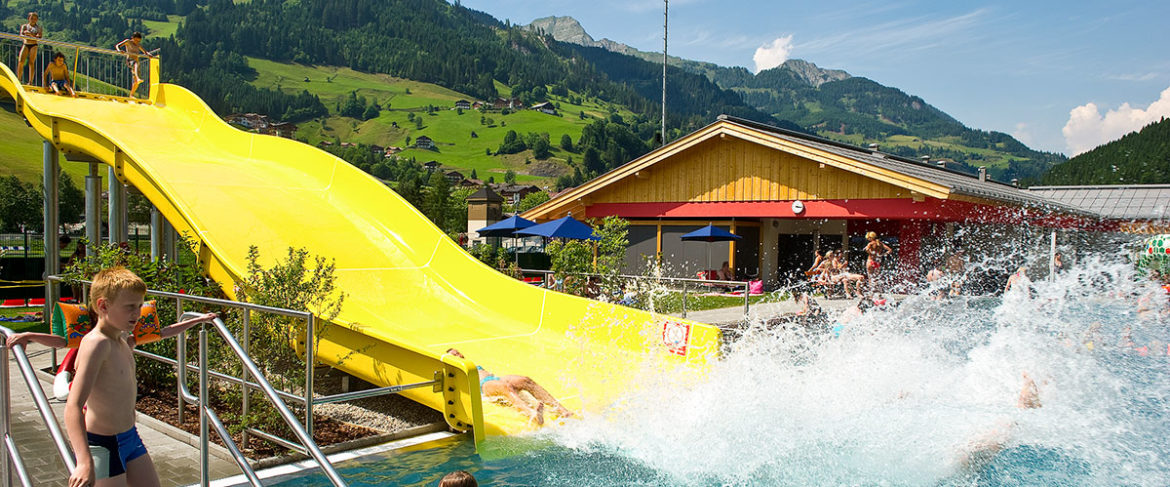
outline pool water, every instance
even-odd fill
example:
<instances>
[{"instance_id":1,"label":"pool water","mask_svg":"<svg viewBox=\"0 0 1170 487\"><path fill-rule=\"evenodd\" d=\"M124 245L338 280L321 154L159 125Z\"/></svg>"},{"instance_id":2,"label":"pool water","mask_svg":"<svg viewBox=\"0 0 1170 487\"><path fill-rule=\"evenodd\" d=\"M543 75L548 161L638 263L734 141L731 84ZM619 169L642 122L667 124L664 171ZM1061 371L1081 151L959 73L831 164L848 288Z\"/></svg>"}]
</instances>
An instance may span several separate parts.
<instances>
[{"instance_id":1,"label":"pool water","mask_svg":"<svg viewBox=\"0 0 1170 487\"><path fill-rule=\"evenodd\" d=\"M755 324L726 349L725 357L699 377L683 373L665 374L650 366L640 372L642 386L605 411L525 437L488 439L477 454L469 441L460 441L412 451L386 453L339 464L340 473L354 486L435 485L446 471L469 470L485 485L696 486L747 485L976 485L999 486L1064 485L1170 486L1170 390L1167 317L1137 315L1135 303L1143 296L1159 297L1157 287L1135 278L1127 265L1087 258L1055 280L1033 281L1031 289L998 297L953 298L937 301L926 295L908 297L898 307L872 311L845 326L838 337L824 331ZM1026 373L1036 381L1042 408L1026 409L1016 407ZM283 486L328 485L321 476L308 476L278 483Z\"/></svg>"}]
</instances>

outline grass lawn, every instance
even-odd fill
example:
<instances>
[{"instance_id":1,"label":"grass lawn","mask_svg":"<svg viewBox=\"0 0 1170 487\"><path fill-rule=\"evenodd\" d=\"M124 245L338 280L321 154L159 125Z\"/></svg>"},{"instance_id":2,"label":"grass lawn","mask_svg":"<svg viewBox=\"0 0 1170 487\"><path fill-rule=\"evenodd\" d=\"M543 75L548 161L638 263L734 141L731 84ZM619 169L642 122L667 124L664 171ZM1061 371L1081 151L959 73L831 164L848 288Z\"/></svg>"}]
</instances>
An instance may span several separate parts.
<instances>
[{"instance_id":1,"label":"grass lawn","mask_svg":"<svg viewBox=\"0 0 1170 487\"><path fill-rule=\"evenodd\" d=\"M743 308L744 300L742 296L697 296L693 293L688 293L686 303L688 311L694 311L735 307ZM672 292L656 295L654 300L655 310L661 313L678 313L682 311L682 302L683 292ZM775 296L768 294L749 297L749 304L753 305L771 300L775 300Z\"/></svg>"},{"instance_id":2,"label":"grass lawn","mask_svg":"<svg viewBox=\"0 0 1170 487\"><path fill-rule=\"evenodd\" d=\"M582 156L561 150L559 145L562 135L569 135L575 142L592 117L608 117L609 108L593 101L570 105L567 98L551 97L552 101L560 104L559 116L524 110L504 115L497 111L485 113L470 109L460 114L451 108L456 100L475 98L436 85L398 78L383 74L357 72L349 68L309 66L249 58L249 63L259 74L253 85L295 93L306 90L317 95L332 113L353 92L384 107L379 117L364 121L334 115L298 124L297 136L311 144L335 140L349 142L406 147L406 140L425 135L436 141L436 151L408 149L400 156L416 158L420 163L435 160L449 168L461 170L467 177L473 168L484 181L494 175L499 183L508 169L515 171L522 182L543 182L572 170L567 164L569 156L578 161ZM496 151L509 129L522 135L529 132L548 133L553 154L547 161L536 161L529 152L504 156L488 155L487 151ZM510 95L510 89L497 81L497 89L503 97ZM407 118L412 115L423 119L422 128ZM617 113L625 118L633 115L628 110L620 109ZM439 111L428 114L425 109L434 105ZM579 118L583 111L588 119Z\"/></svg>"},{"instance_id":3,"label":"grass lawn","mask_svg":"<svg viewBox=\"0 0 1170 487\"><path fill-rule=\"evenodd\" d=\"M49 333L49 326L42 321L34 322L16 322L0 321L0 325L10 329L17 333L29 331L45 333ZM28 308L0 308L0 317L15 317L27 313L41 311L42 307L30 307Z\"/></svg>"},{"instance_id":4,"label":"grass lawn","mask_svg":"<svg viewBox=\"0 0 1170 487\"><path fill-rule=\"evenodd\" d=\"M148 30L146 34L146 39L157 38L166 38L176 33L180 23L184 17L177 15L168 15L168 21L141 20L147 26Z\"/></svg>"},{"instance_id":5,"label":"grass lawn","mask_svg":"<svg viewBox=\"0 0 1170 487\"><path fill-rule=\"evenodd\" d=\"M6 134L0 140L0 176L14 175L23 181L38 183L42 181L43 155L43 139L24 122L23 118L15 113L10 99L0 105L0 133ZM87 164L67 162L63 156L60 161L63 171L71 176L75 184L84 187L84 179L88 172Z\"/></svg>"}]
</instances>

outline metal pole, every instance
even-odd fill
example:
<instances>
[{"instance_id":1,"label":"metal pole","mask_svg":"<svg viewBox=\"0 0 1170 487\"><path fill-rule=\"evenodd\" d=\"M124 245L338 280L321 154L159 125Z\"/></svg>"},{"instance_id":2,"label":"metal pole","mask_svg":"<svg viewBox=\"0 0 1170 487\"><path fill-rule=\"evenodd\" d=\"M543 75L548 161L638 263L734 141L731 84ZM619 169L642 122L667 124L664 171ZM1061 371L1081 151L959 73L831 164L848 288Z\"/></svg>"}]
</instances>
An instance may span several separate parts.
<instances>
[{"instance_id":1,"label":"metal pole","mask_svg":"<svg viewBox=\"0 0 1170 487\"><path fill-rule=\"evenodd\" d=\"M109 167L107 173L108 182L107 183L108 202L107 233L108 243L115 245L119 244L120 227L119 223L122 210L119 196L122 185L117 178L113 167Z\"/></svg>"},{"instance_id":2,"label":"metal pole","mask_svg":"<svg viewBox=\"0 0 1170 487\"><path fill-rule=\"evenodd\" d=\"M749 315L750 299L750 282L744 282L744 315L746 319Z\"/></svg>"},{"instance_id":3,"label":"metal pole","mask_svg":"<svg viewBox=\"0 0 1170 487\"><path fill-rule=\"evenodd\" d=\"M162 259L163 251L163 219L161 214L156 207L152 205L151 210L150 243L151 260L157 262Z\"/></svg>"},{"instance_id":4,"label":"metal pole","mask_svg":"<svg viewBox=\"0 0 1170 487\"><path fill-rule=\"evenodd\" d=\"M682 317L685 318L687 317L687 306L688 284L684 280L683 287L682 312Z\"/></svg>"},{"instance_id":5,"label":"metal pole","mask_svg":"<svg viewBox=\"0 0 1170 487\"><path fill-rule=\"evenodd\" d=\"M90 243L91 247L86 249L89 256L93 250L92 245L96 245L101 240L101 219L100 215L101 201L101 178L99 172L97 163L89 163L89 174L85 179L86 197L85 203L86 207L85 217L86 219L86 235L87 239Z\"/></svg>"},{"instance_id":6,"label":"metal pole","mask_svg":"<svg viewBox=\"0 0 1170 487\"><path fill-rule=\"evenodd\" d=\"M58 274L60 266L60 259L58 243L59 234L58 221L59 202L58 198L59 190L58 185L60 169L57 148L47 140L43 143L44 231L44 246L46 287L45 292L44 317L50 317L52 313L52 306L56 301L58 284L47 280L48 276Z\"/></svg>"},{"instance_id":7,"label":"metal pole","mask_svg":"<svg viewBox=\"0 0 1170 487\"><path fill-rule=\"evenodd\" d=\"M200 439L200 481L202 486L207 487L210 481L209 462L209 433L207 417L208 395L207 332L205 327L201 325L199 336L199 385Z\"/></svg>"},{"instance_id":8,"label":"metal pole","mask_svg":"<svg viewBox=\"0 0 1170 487\"><path fill-rule=\"evenodd\" d=\"M186 339L187 334L184 332L178 335L176 343L176 360L178 364L176 393L178 406L178 420L179 424L183 424L185 417L185 401L182 393L186 383L187 367L186 353L187 349ZM183 313L183 304L182 299L176 299L176 321L180 321Z\"/></svg>"},{"instance_id":9,"label":"metal pole","mask_svg":"<svg viewBox=\"0 0 1170 487\"><path fill-rule=\"evenodd\" d=\"M179 263L178 252L178 240L176 232L173 226L164 219L163 226L165 239L164 242L164 251L166 260L172 263Z\"/></svg>"},{"instance_id":10,"label":"metal pole","mask_svg":"<svg viewBox=\"0 0 1170 487\"><path fill-rule=\"evenodd\" d=\"M316 324L315 315L310 315L307 320L306 339L306 369L305 392L305 428L309 438L312 439L313 435L313 392L315 352L314 341L314 329Z\"/></svg>"},{"instance_id":11,"label":"metal pole","mask_svg":"<svg viewBox=\"0 0 1170 487\"><path fill-rule=\"evenodd\" d=\"M664 43L663 60L662 95L662 110L661 131L662 145L667 144L666 123L666 86L668 59L667 50L668 28L668 0L664 0L664 24L663 39Z\"/></svg>"},{"instance_id":12,"label":"metal pole","mask_svg":"<svg viewBox=\"0 0 1170 487\"><path fill-rule=\"evenodd\" d=\"M0 440L6 439L10 433L10 395L8 355L8 347L3 345L0 349L0 362L3 366L0 372ZM6 441L0 441L0 477L6 487L10 487L14 484L9 467L9 453ZM5 333L0 333L0 337L6 341L8 337Z\"/></svg>"},{"instance_id":13,"label":"metal pole","mask_svg":"<svg viewBox=\"0 0 1170 487\"><path fill-rule=\"evenodd\" d=\"M241 385L242 391L242 417L247 419L250 409L250 390L247 384L249 377L247 367L242 367L242 381ZM245 354L250 356L250 310L242 309L243 317L243 322L242 326L243 334L243 342L242 344ZM241 433L241 448L248 449L249 433L247 428L244 428Z\"/></svg>"}]
</instances>

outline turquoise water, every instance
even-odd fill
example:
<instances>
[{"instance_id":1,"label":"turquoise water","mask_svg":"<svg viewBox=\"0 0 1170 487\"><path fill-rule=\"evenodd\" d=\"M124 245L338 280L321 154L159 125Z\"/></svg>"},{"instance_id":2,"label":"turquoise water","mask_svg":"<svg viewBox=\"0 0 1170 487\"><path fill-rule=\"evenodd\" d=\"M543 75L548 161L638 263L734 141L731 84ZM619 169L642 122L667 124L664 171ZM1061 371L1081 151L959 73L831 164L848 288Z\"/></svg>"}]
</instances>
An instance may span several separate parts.
<instances>
[{"instance_id":1,"label":"turquoise water","mask_svg":"<svg viewBox=\"0 0 1170 487\"><path fill-rule=\"evenodd\" d=\"M846 326L838 338L821 330L790 329L757 323L728 348L722 360L703 374L630 371L642 375L644 385L608 410L528 437L489 439L478 455L466 440L416 451L389 453L339 464L341 474L355 486L435 485L444 473L465 468L475 474L483 485L698 486L745 485L963 485L1012 486L1051 485L1170 485L1170 384L1167 345L1170 335L1166 316L1137 316L1137 301L1161 296L1156 286L1135 281L1128 266L1087 261L1053 281L1033 282L1031 291L1011 293L1003 297L955 298L938 302L926 296L910 296L898 308L872 311ZM1037 381L1042 408L1026 410L1016 407L1025 372ZM327 485L322 477L287 480L280 486Z\"/></svg>"}]
</instances>

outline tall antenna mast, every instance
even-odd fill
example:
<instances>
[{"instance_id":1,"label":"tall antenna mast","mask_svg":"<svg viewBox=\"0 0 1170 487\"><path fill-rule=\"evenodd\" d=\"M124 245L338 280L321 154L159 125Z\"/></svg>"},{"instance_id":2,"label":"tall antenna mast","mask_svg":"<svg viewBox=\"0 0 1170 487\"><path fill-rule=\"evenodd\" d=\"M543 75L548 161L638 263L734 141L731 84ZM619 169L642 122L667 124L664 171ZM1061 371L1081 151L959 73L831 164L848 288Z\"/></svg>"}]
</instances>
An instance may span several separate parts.
<instances>
[{"instance_id":1,"label":"tall antenna mast","mask_svg":"<svg viewBox=\"0 0 1170 487\"><path fill-rule=\"evenodd\" d=\"M667 141L666 124L666 83L668 59L667 55L668 23L668 8L669 0L664 0L664 22L663 39L664 43L663 56L662 96L662 108L661 135L662 145L665 145Z\"/></svg>"}]
</instances>

